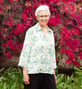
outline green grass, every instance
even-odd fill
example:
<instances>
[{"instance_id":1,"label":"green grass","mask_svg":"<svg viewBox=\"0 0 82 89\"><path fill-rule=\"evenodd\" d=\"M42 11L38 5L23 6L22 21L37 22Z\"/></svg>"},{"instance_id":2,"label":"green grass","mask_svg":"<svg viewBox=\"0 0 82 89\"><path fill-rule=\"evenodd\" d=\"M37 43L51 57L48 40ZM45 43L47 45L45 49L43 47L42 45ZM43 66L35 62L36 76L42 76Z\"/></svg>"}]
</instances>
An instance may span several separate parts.
<instances>
[{"instance_id":1,"label":"green grass","mask_svg":"<svg viewBox=\"0 0 82 89\"><path fill-rule=\"evenodd\" d=\"M22 78L23 80L22 72L20 68L13 68L11 67L7 69L2 73L2 72L5 68L0 69L0 89L23 89L23 82ZM75 71L71 76L63 74L58 74L58 72L56 69L57 81L57 89L82 89L82 67L79 68L75 67L74 70Z\"/></svg>"}]
</instances>

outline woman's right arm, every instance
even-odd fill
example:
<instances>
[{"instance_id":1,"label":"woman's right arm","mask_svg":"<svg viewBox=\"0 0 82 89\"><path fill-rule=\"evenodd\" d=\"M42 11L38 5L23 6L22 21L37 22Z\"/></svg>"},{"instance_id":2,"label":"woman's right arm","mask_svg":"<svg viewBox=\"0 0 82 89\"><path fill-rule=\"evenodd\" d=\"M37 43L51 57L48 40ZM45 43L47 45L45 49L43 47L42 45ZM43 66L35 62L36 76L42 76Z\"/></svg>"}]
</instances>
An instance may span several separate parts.
<instances>
[{"instance_id":1,"label":"woman's right arm","mask_svg":"<svg viewBox=\"0 0 82 89\"><path fill-rule=\"evenodd\" d=\"M29 75L27 73L27 68L23 68L23 80L25 84L29 84L30 83L29 80Z\"/></svg>"},{"instance_id":2,"label":"woman's right arm","mask_svg":"<svg viewBox=\"0 0 82 89\"><path fill-rule=\"evenodd\" d=\"M19 61L18 66L21 66L23 69L23 80L25 84L29 84L29 76L27 72L28 64L29 60L29 56L31 47L30 40L31 40L30 35L28 32L28 30L26 33L24 42L22 50Z\"/></svg>"}]
</instances>

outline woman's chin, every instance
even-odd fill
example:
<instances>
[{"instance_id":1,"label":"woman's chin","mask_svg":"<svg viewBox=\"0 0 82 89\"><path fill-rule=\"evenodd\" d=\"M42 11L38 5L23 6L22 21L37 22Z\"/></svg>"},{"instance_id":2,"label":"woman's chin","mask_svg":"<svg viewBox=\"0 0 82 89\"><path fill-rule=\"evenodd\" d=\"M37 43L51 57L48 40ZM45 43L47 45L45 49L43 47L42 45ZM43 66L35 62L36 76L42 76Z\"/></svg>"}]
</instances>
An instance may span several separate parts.
<instances>
[{"instance_id":1,"label":"woman's chin","mask_svg":"<svg viewBox=\"0 0 82 89\"><path fill-rule=\"evenodd\" d=\"M42 23L41 26L46 26L48 24L46 23Z\"/></svg>"}]
</instances>

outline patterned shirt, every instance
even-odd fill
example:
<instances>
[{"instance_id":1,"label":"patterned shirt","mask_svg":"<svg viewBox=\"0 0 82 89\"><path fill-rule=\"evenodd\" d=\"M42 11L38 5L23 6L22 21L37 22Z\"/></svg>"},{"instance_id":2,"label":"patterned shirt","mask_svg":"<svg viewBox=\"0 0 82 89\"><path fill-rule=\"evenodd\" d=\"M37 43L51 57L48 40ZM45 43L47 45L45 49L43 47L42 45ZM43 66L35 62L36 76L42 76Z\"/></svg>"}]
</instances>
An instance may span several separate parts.
<instances>
[{"instance_id":1,"label":"patterned shirt","mask_svg":"<svg viewBox=\"0 0 82 89\"><path fill-rule=\"evenodd\" d=\"M30 74L41 73L45 73L54 74L54 69L56 68L56 64L55 51L55 47L54 40L53 31L48 27L47 26L48 30L48 31L45 35L45 33L41 28L38 22L37 24L36 24L30 28L28 30L26 33L25 39L22 51L20 57L19 64L17 65L23 67L27 68L27 73Z\"/></svg>"}]
</instances>

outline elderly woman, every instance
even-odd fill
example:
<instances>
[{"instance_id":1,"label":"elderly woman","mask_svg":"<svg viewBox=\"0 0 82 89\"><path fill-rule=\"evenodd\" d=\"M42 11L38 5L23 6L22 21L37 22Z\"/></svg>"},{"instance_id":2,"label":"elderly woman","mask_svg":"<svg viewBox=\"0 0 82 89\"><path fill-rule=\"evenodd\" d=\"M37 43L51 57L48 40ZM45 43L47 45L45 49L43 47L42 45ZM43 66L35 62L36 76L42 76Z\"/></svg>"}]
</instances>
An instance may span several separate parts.
<instances>
[{"instance_id":1,"label":"elderly woman","mask_svg":"<svg viewBox=\"0 0 82 89\"><path fill-rule=\"evenodd\" d=\"M39 22L30 28L28 30L26 33L25 39L22 51L20 57L19 64L17 64L23 68L23 77L24 85L24 89L56 89L56 83L54 82L58 81L56 79L55 71L56 65L55 54L55 50L53 31L47 26L48 20L49 22L50 14L49 7L46 5L41 5L36 9L35 14L35 15L38 21Z\"/></svg>"}]
</instances>

